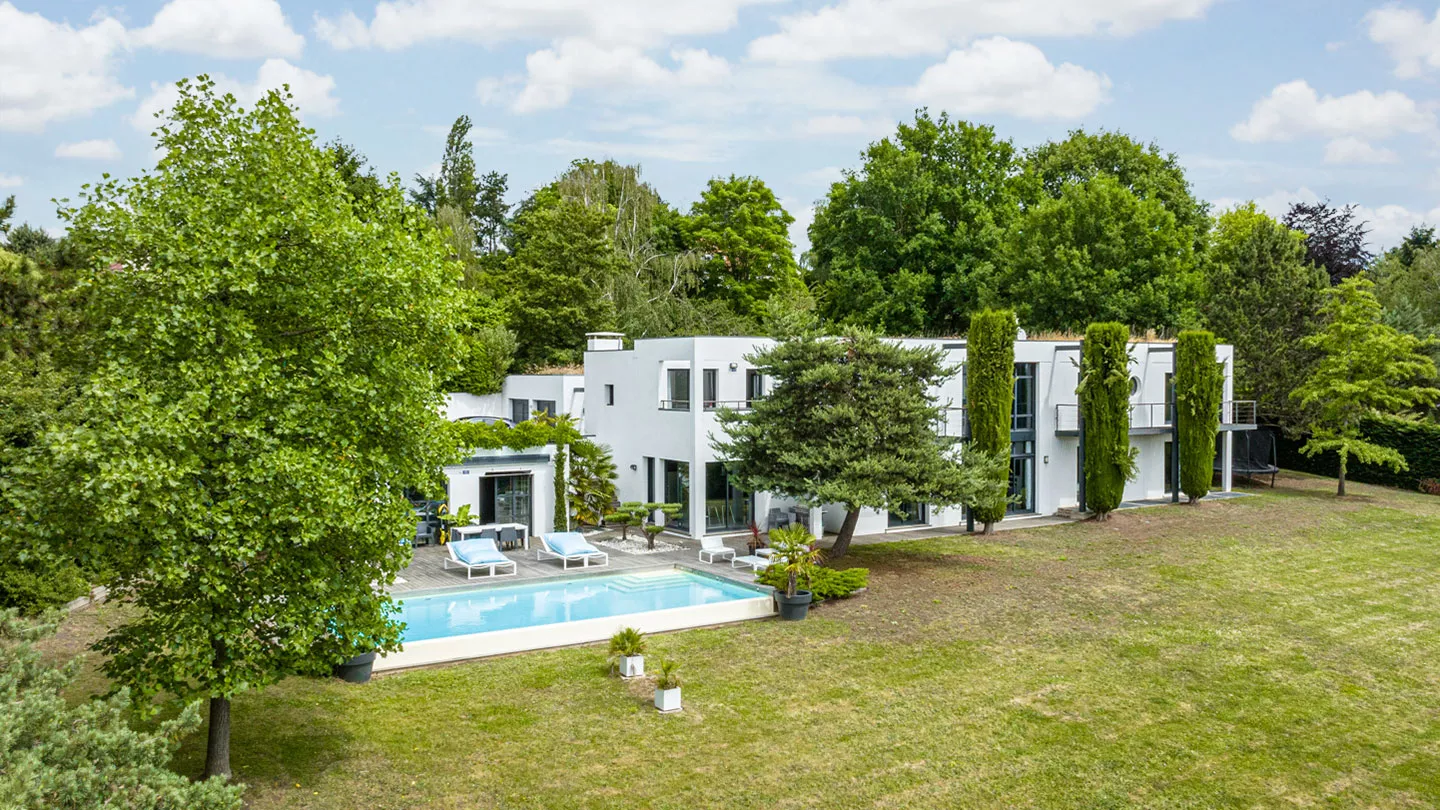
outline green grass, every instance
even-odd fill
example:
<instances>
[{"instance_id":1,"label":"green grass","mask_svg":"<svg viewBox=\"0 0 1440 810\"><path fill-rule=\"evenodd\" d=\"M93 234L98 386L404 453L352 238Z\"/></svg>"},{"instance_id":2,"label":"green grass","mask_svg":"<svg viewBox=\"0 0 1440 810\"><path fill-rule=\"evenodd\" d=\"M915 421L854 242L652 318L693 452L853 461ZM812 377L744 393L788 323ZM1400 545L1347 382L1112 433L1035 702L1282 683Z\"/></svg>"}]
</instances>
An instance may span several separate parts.
<instances>
[{"instance_id":1,"label":"green grass","mask_svg":"<svg viewBox=\"0 0 1440 810\"><path fill-rule=\"evenodd\" d=\"M824 605L803 623L762 622L652 637L649 654L682 662L686 710L672 717L654 713L648 687L607 677L603 646L558 650L392 675L363 686L298 679L235 701L233 761L252 808L887 807L1430 807L1440 799L1440 499L1367 487L1339 502L1322 480L1292 477L1256 498L1117 513L1107 524L1075 524L1047 529L856 547L848 561L873 569L868 594ZM176 767L198 773L204 736L198 733L181 751ZM75 618L71 642L106 616L104 611Z\"/></svg>"}]
</instances>

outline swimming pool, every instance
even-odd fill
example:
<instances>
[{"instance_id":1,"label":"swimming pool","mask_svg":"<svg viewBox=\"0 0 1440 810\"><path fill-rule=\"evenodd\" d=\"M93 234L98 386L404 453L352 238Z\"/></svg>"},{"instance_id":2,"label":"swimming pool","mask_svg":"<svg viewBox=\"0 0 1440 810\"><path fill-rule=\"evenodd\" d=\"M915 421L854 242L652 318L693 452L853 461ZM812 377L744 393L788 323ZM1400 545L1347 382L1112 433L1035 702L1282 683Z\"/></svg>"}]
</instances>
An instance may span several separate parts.
<instances>
[{"instance_id":1,"label":"swimming pool","mask_svg":"<svg viewBox=\"0 0 1440 810\"><path fill-rule=\"evenodd\" d=\"M463 591L401 598L401 620L406 623L403 649L375 662L379 670L603 640L625 625L654 632L765 617L774 613L769 589L721 578L683 567L640 572L604 574L518 584L479 587Z\"/></svg>"}]
</instances>

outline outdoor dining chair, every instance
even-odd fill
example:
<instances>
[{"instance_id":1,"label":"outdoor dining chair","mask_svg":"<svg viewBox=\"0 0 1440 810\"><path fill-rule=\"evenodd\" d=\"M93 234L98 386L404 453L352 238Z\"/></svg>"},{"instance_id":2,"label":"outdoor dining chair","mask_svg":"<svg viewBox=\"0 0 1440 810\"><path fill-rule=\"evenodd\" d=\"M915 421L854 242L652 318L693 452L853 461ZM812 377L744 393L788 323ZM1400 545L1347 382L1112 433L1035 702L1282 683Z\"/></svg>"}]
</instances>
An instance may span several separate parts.
<instances>
[{"instance_id":1,"label":"outdoor dining chair","mask_svg":"<svg viewBox=\"0 0 1440 810\"><path fill-rule=\"evenodd\" d=\"M510 549L518 547L520 544L519 535L517 529L513 527L501 527L499 531L499 545L501 549Z\"/></svg>"}]
</instances>

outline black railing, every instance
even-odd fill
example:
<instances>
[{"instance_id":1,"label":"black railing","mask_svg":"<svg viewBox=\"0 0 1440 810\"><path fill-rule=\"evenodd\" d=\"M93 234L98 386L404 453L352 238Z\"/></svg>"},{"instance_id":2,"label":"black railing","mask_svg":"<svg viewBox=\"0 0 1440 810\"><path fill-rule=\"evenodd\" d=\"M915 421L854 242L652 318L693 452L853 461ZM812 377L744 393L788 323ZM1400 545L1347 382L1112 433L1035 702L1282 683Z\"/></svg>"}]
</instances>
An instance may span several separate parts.
<instances>
[{"instance_id":1,"label":"black railing","mask_svg":"<svg viewBox=\"0 0 1440 810\"><path fill-rule=\"evenodd\" d=\"M683 400L661 400L659 404L660 410L679 411L690 411L690 400L685 399Z\"/></svg>"}]
</instances>

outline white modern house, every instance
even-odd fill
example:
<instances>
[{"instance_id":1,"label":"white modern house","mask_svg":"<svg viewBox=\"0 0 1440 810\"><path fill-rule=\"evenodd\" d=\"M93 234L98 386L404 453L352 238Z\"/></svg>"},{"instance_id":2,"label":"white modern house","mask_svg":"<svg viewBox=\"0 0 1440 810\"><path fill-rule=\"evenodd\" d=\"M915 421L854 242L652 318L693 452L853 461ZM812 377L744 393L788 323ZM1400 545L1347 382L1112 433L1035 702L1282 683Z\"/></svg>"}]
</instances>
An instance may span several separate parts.
<instances>
[{"instance_id":1,"label":"white modern house","mask_svg":"<svg viewBox=\"0 0 1440 810\"><path fill-rule=\"evenodd\" d=\"M845 513L840 505L805 506L767 492L746 492L730 478L725 458L717 457L711 440L720 429L716 414L722 408L743 410L768 392L769 383L745 358L774 341L756 337L687 337L636 339L628 350L620 333L595 333L589 336L583 374L511 375L497 396L451 395L446 408L447 418L521 421L537 411L575 416L585 434L610 448L618 471L617 496L620 501L678 502L685 508L668 523L671 530L691 537L746 533L753 520L763 531L775 521L801 521L814 530L837 531ZM1080 420L1077 396L1081 343L1077 340L1018 340L1015 345L1016 377L1011 426L1011 518L1049 515L1081 507ZM552 531L556 447L473 451L463 463L445 468L451 510L468 503L482 523L522 523L533 533ZM1172 386L1174 344L1167 341L1138 341L1131 343L1131 444L1139 450L1139 475L1125 487L1128 501L1164 499L1174 493ZM855 533L872 534L930 526L960 526L967 521L962 509L919 503L889 512L864 509ZM1220 467L1222 491L1232 490L1232 431L1255 428L1254 403L1233 401L1233 346L1220 345L1215 354L1225 373ZM895 339L906 345L939 346L962 372L935 392L946 409L946 419L936 428L948 437L965 438L965 340Z\"/></svg>"},{"instance_id":2,"label":"white modern house","mask_svg":"<svg viewBox=\"0 0 1440 810\"><path fill-rule=\"evenodd\" d=\"M611 448L618 471L618 498L625 500L680 502L687 507L671 526L691 537L745 532L753 519L764 530L772 519L800 519L813 528L836 532L845 514L839 504L800 509L791 500L742 490L728 477L726 459L717 457L710 439L719 429L716 413L721 408L743 409L767 391L768 383L745 357L773 341L751 337L693 337L638 339L626 350L620 335L592 335L585 357L586 432ZM1011 492L1016 498L1011 517L1049 515L1080 506L1080 420L1076 394L1081 346L1078 340L1021 340L1015 344L1016 380L1012 417ZM1132 501L1167 498L1173 492L1171 379L1174 366L1174 343L1137 341L1131 345L1131 444L1139 449L1139 476L1127 485L1125 498ZM864 510L855 533L870 534L927 526L956 526L966 522L963 510L916 503L890 513ZM1233 402L1233 347L1224 344L1216 349L1225 377L1222 419L1221 490L1231 490L1232 431L1255 427L1254 403ZM903 344L940 346L963 371L935 393L947 407L947 419L937 429L956 438L964 435L966 345L964 340L898 339Z\"/></svg>"},{"instance_id":3,"label":"white modern house","mask_svg":"<svg viewBox=\"0 0 1440 810\"><path fill-rule=\"evenodd\" d=\"M480 524L520 524L528 526L531 534L553 531L554 493L557 448L553 445L522 449L475 449L459 464L446 466L447 491L444 499L453 512L468 504ZM444 413L448 419L519 422L538 412L584 418L584 377L577 374L508 375L499 394L479 396L461 393L449 394Z\"/></svg>"}]
</instances>

